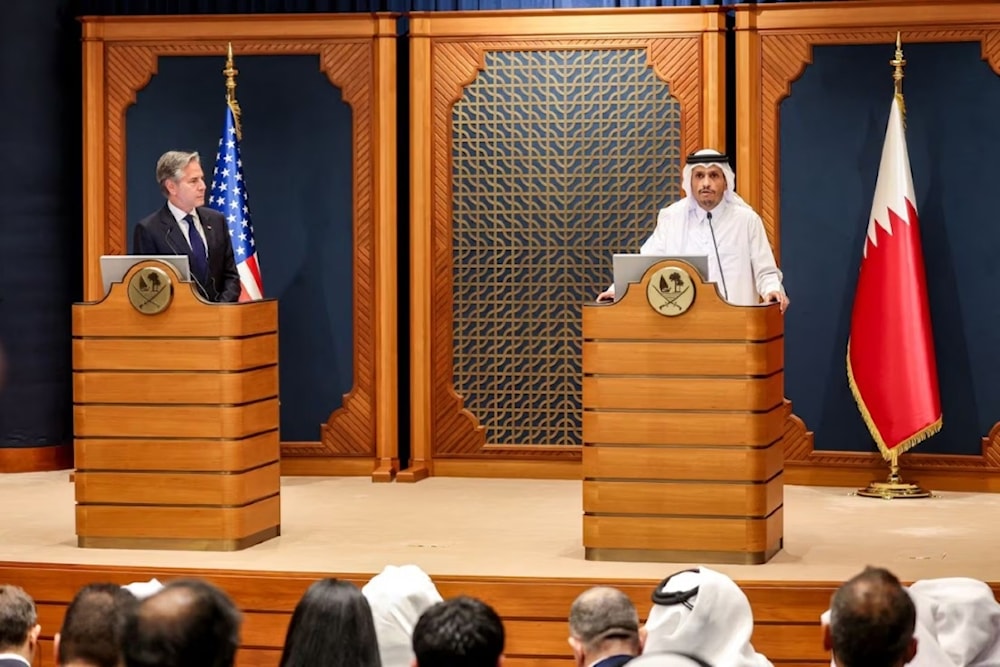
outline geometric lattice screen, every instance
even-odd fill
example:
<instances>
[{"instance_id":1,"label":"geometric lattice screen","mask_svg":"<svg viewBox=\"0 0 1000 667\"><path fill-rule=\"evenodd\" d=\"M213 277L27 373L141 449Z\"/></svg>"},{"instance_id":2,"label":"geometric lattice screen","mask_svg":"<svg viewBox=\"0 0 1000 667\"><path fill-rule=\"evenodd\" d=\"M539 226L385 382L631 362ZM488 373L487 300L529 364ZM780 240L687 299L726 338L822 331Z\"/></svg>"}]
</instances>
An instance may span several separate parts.
<instances>
[{"instance_id":1,"label":"geometric lattice screen","mask_svg":"<svg viewBox=\"0 0 1000 667\"><path fill-rule=\"evenodd\" d=\"M680 196L681 107L648 65L645 49L615 50L552 50L488 52L485 69L465 90L453 109L453 343L455 388L485 430L488 445L578 445L582 443L581 354L581 306L611 282L611 253L636 251L654 226L657 210Z\"/></svg>"}]
</instances>

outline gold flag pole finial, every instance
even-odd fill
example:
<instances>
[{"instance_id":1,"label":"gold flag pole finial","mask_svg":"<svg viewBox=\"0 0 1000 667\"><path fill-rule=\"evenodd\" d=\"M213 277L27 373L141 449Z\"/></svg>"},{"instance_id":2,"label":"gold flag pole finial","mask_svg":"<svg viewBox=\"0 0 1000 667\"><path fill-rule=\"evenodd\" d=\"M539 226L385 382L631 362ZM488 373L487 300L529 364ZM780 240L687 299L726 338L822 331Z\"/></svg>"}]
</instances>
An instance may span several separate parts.
<instances>
[{"instance_id":1,"label":"gold flag pole finial","mask_svg":"<svg viewBox=\"0 0 1000 667\"><path fill-rule=\"evenodd\" d=\"M234 115L235 127L238 140L242 140L241 123L241 111L235 94L236 86L235 78L239 73L234 64L232 45L229 42L228 47L226 66L222 72L226 77L226 100Z\"/></svg>"},{"instance_id":2,"label":"gold flag pole finial","mask_svg":"<svg viewBox=\"0 0 1000 667\"><path fill-rule=\"evenodd\" d=\"M906 64L901 46L901 39L900 32L897 31L895 57L890 62L894 69L893 75L895 95L898 99L905 126L905 107L902 89L902 84L904 76L903 69Z\"/></svg>"}]
</instances>

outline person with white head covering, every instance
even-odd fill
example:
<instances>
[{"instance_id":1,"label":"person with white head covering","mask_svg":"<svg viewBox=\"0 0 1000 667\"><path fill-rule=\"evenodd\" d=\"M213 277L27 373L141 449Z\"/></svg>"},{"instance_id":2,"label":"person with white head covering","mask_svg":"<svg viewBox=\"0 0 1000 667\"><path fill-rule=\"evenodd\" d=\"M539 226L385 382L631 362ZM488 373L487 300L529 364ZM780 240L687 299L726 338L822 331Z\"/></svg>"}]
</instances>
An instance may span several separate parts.
<instances>
[{"instance_id":1,"label":"person with white head covering","mask_svg":"<svg viewBox=\"0 0 1000 667\"><path fill-rule=\"evenodd\" d=\"M706 279L717 284L720 293L726 301L736 305L756 305L762 300L778 303L782 313L790 303L782 284L783 277L775 262L761 218L735 191L735 177L726 155L711 149L702 149L688 156L682 175L684 198L659 211L655 229L639 250L641 254L670 256L703 255L708 257L709 274ZM611 301L616 297L612 286L598 297L598 301Z\"/></svg>"},{"instance_id":2,"label":"person with white head covering","mask_svg":"<svg viewBox=\"0 0 1000 667\"><path fill-rule=\"evenodd\" d=\"M442 597L428 575L416 565L393 566L388 565L362 588L362 593L368 601L374 621L382 667L409 667L414 659L412 644L413 630L422 613L434 604L442 601Z\"/></svg>"},{"instance_id":3,"label":"person with white head covering","mask_svg":"<svg viewBox=\"0 0 1000 667\"><path fill-rule=\"evenodd\" d=\"M981 581L967 578L956 577L917 581L905 590L915 609L915 627L913 632L916 648L915 655L906 663L907 667L1000 667L1000 606L988 585ZM825 635L832 638L831 609L820 616ZM831 667L850 667L838 663L836 656L831 659Z\"/></svg>"},{"instance_id":4,"label":"person with white head covering","mask_svg":"<svg viewBox=\"0 0 1000 667\"><path fill-rule=\"evenodd\" d=\"M653 594L653 605L644 628L646 636L642 656L668 651L695 655L706 663L720 667L773 667L772 663L763 655L755 651L750 641L754 626L752 610L746 595L729 577L704 566L674 574L662 581Z\"/></svg>"}]
</instances>

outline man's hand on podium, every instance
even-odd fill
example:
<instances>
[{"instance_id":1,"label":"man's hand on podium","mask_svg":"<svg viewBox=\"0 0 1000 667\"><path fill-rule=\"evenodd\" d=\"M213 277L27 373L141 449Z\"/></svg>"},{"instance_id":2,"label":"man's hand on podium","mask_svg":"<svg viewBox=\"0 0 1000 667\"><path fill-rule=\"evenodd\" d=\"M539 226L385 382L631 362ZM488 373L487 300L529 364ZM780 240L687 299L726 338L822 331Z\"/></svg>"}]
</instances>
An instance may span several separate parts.
<instances>
[{"instance_id":1,"label":"man's hand on podium","mask_svg":"<svg viewBox=\"0 0 1000 667\"><path fill-rule=\"evenodd\" d=\"M780 312L784 313L787 309L790 303L790 301L787 296L783 292L773 291L765 295L764 299L765 303L778 303Z\"/></svg>"},{"instance_id":2,"label":"man's hand on podium","mask_svg":"<svg viewBox=\"0 0 1000 667\"><path fill-rule=\"evenodd\" d=\"M603 292L596 298L597 303L610 302L614 301L615 297L615 291L613 286Z\"/></svg>"}]
</instances>

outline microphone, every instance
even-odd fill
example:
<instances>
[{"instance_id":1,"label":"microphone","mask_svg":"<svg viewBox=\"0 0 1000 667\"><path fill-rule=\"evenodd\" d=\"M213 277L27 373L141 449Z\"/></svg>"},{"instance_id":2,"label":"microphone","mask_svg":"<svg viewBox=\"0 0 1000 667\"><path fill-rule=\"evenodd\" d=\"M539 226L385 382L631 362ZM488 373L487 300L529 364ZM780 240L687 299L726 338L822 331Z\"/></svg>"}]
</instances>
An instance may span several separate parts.
<instances>
[{"instance_id":1,"label":"microphone","mask_svg":"<svg viewBox=\"0 0 1000 667\"><path fill-rule=\"evenodd\" d=\"M199 280L192 270L190 274L200 291L207 300L212 301L204 285ZM170 234L173 228L168 226L165 236L165 241L174 253L178 255L186 255L189 253L183 252L179 252L170 240ZM197 233L197 230L191 229L191 233Z\"/></svg>"},{"instance_id":2,"label":"microphone","mask_svg":"<svg viewBox=\"0 0 1000 667\"><path fill-rule=\"evenodd\" d=\"M710 229L714 247L723 287L725 300L728 301L728 290L726 284L724 272L721 262L713 224L712 223L713 218L710 210L707 214L707 219Z\"/></svg>"}]
</instances>

